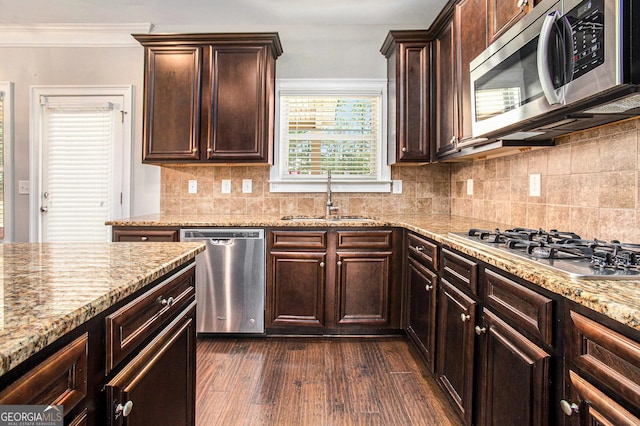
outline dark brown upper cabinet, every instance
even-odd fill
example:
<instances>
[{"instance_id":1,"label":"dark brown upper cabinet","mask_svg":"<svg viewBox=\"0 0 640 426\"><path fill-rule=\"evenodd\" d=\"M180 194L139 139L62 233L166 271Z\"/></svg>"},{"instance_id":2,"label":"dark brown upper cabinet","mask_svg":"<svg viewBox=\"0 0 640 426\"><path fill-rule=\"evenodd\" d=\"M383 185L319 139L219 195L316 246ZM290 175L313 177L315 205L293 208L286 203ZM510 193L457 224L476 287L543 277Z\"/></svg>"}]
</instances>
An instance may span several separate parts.
<instances>
[{"instance_id":1,"label":"dark brown upper cabinet","mask_svg":"<svg viewBox=\"0 0 640 426\"><path fill-rule=\"evenodd\" d=\"M272 163L272 154L275 102L275 61L283 53L278 33L215 33L211 34L146 34L133 36L145 47L143 140L143 162L153 164L198 163Z\"/></svg>"},{"instance_id":2,"label":"dark brown upper cabinet","mask_svg":"<svg viewBox=\"0 0 640 426\"><path fill-rule=\"evenodd\" d=\"M388 149L389 164L401 162L427 162L431 161L430 128L430 86L429 73L431 45L427 30L416 30L412 31L390 31L381 49L381 53L388 59Z\"/></svg>"},{"instance_id":3,"label":"dark brown upper cabinet","mask_svg":"<svg viewBox=\"0 0 640 426\"><path fill-rule=\"evenodd\" d=\"M487 30L488 44L492 43L518 21L533 9L541 0L487 0Z\"/></svg>"}]
</instances>

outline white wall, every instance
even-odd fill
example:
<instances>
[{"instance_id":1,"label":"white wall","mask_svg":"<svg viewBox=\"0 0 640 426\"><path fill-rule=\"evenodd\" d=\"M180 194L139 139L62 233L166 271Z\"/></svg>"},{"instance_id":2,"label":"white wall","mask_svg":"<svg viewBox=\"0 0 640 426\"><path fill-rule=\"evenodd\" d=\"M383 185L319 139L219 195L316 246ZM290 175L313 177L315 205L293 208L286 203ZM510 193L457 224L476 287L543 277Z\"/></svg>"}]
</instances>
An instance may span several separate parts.
<instances>
[{"instance_id":1,"label":"white wall","mask_svg":"<svg viewBox=\"0 0 640 426\"><path fill-rule=\"evenodd\" d=\"M132 216L159 212L160 184L160 167L142 164L142 115L143 49L138 46L127 47L51 47L0 47L0 80L15 82L15 128L14 167L15 209L15 241L29 241L29 214L28 195L17 195L17 180L29 180L29 87L33 85L134 85L134 126L132 194ZM238 28L192 29L188 31L245 31L279 31L284 53L277 61L277 78L386 78L386 61L379 51L388 30L397 28L384 28L380 26L337 26L288 26L283 28L257 29Z\"/></svg>"}]
</instances>

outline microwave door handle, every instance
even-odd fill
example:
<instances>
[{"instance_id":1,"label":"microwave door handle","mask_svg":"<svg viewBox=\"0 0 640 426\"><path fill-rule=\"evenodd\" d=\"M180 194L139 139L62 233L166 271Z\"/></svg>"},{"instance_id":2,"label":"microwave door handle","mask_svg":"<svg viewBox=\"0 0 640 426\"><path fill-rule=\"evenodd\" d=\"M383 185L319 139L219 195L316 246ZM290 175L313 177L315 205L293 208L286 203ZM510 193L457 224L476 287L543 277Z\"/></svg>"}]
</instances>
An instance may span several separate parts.
<instances>
[{"instance_id":1,"label":"microwave door handle","mask_svg":"<svg viewBox=\"0 0 640 426\"><path fill-rule=\"evenodd\" d=\"M537 49L537 62L538 74L544 95L548 102L552 105L561 103L561 99L558 93L553 86L552 78L549 67L549 52L551 40L551 34L555 21L560 18L560 14L558 11L554 11L545 17L540 34Z\"/></svg>"}]
</instances>

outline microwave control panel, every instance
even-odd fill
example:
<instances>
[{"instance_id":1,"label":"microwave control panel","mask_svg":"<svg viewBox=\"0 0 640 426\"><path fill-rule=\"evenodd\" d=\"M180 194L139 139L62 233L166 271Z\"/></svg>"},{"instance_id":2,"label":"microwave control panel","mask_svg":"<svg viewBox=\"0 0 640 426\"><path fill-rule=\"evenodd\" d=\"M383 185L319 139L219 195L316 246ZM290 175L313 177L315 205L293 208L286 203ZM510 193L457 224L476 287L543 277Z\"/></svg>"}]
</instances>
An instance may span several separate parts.
<instances>
[{"instance_id":1,"label":"microwave control panel","mask_svg":"<svg viewBox=\"0 0 640 426\"><path fill-rule=\"evenodd\" d=\"M604 63L604 0L585 0L564 15L571 26L573 39L573 81L577 78Z\"/></svg>"}]
</instances>

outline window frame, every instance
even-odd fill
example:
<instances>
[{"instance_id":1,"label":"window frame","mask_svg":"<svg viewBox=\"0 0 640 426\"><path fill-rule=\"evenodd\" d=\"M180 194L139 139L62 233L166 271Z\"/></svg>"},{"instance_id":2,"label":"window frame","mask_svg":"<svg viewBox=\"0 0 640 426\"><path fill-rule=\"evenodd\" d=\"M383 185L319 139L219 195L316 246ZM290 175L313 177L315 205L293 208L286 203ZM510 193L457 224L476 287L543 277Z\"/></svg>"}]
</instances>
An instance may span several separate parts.
<instances>
[{"instance_id":1,"label":"window frame","mask_svg":"<svg viewBox=\"0 0 640 426\"><path fill-rule=\"evenodd\" d=\"M14 239L14 221L13 217L14 201L14 173L13 166L14 122L14 93L13 95L14 86L12 82L4 81L0 81L0 92L4 92L5 96L3 123L4 129L3 163L3 170L4 198L3 202L4 216L4 236L0 241L7 242L12 242Z\"/></svg>"},{"instance_id":2,"label":"window frame","mask_svg":"<svg viewBox=\"0 0 640 426\"><path fill-rule=\"evenodd\" d=\"M277 79L276 84L275 99L274 148L274 161L271 168L269 186L271 192L323 192L327 190L325 176L308 177L304 176L289 177L283 173L282 165L286 155L281 144L281 96L286 95L339 95L370 95L380 96L379 114L380 128L380 133L378 165L378 175L376 179L360 179L353 177L343 179L332 175L332 192L391 192L391 169L387 162L387 81L383 79Z\"/></svg>"}]
</instances>

